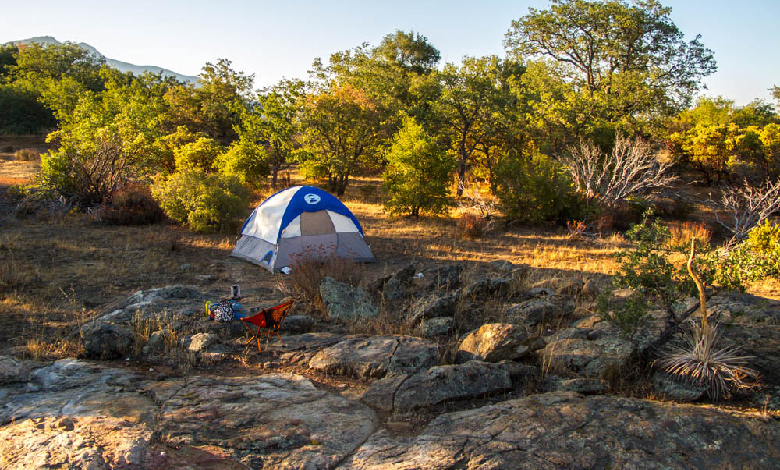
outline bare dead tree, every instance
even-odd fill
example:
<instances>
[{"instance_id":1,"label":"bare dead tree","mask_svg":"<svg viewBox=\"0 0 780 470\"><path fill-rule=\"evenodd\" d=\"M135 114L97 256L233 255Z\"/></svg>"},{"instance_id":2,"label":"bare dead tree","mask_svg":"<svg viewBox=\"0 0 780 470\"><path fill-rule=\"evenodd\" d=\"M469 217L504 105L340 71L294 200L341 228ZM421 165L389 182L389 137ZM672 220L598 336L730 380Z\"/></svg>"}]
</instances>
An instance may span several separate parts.
<instances>
[{"instance_id":1,"label":"bare dead tree","mask_svg":"<svg viewBox=\"0 0 780 470\"><path fill-rule=\"evenodd\" d=\"M715 210L716 217L719 223L733 234L726 246L727 250L746 238L749 231L756 226L760 224L772 214L780 209L780 182L774 182L768 181L762 185L757 187L745 181L742 186L728 188L723 193L721 201L723 207L729 216L730 221L723 221Z\"/></svg>"},{"instance_id":2,"label":"bare dead tree","mask_svg":"<svg viewBox=\"0 0 780 470\"><path fill-rule=\"evenodd\" d=\"M630 195L642 194L654 189L668 186L677 178L668 173L671 163L659 161L648 142L640 139L630 139L618 134L611 154L605 154L591 141L580 141L579 145L570 147L563 161L570 171L577 189L589 199L595 199L608 206L613 206L623 201Z\"/></svg>"}]
</instances>

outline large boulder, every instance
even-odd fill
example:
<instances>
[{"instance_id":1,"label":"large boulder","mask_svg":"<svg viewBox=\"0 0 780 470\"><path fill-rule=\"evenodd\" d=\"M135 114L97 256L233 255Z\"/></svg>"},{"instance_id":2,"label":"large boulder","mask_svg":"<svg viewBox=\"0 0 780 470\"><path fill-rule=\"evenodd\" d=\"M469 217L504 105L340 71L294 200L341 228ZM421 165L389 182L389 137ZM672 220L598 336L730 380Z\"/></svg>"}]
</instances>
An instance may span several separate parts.
<instances>
[{"instance_id":1,"label":"large boulder","mask_svg":"<svg viewBox=\"0 0 780 470\"><path fill-rule=\"evenodd\" d=\"M620 337L608 336L594 340L590 340L574 338L560 339L551 342L538 352L542 363L551 370L565 370L588 377L602 378L621 370L626 366L635 350L633 343Z\"/></svg>"},{"instance_id":2,"label":"large boulder","mask_svg":"<svg viewBox=\"0 0 780 470\"><path fill-rule=\"evenodd\" d=\"M431 338L449 335L452 331L454 327L454 318L449 316L445 317L436 317L423 320L419 328L419 333L421 337L427 338Z\"/></svg>"},{"instance_id":3,"label":"large boulder","mask_svg":"<svg viewBox=\"0 0 780 470\"><path fill-rule=\"evenodd\" d=\"M531 299L523 302L510 305L503 314L507 323L512 323L523 324L532 327L545 320L547 320L563 314L563 310L558 304L546 299L541 298L539 299Z\"/></svg>"},{"instance_id":4,"label":"large boulder","mask_svg":"<svg viewBox=\"0 0 780 470\"><path fill-rule=\"evenodd\" d=\"M513 378L520 376L527 377L531 369L522 365L509 362L497 363L488 363L480 361L470 361L464 364L437 366L416 374L401 383L395 391L393 403L393 410L397 412L406 412L416 409L434 405L451 400L459 400L480 397L510 390L516 386Z\"/></svg>"},{"instance_id":5,"label":"large boulder","mask_svg":"<svg viewBox=\"0 0 780 470\"><path fill-rule=\"evenodd\" d=\"M422 271L419 284L423 284L426 288L447 291L456 291L460 286L460 276L464 269L463 264L449 264L444 266L434 268L430 268Z\"/></svg>"},{"instance_id":6,"label":"large boulder","mask_svg":"<svg viewBox=\"0 0 780 470\"><path fill-rule=\"evenodd\" d=\"M417 299L409 308L408 321L412 324L416 324L425 319L448 316L453 316L458 302L458 295L454 292L450 292L444 293L436 291Z\"/></svg>"},{"instance_id":7,"label":"large boulder","mask_svg":"<svg viewBox=\"0 0 780 470\"><path fill-rule=\"evenodd\" d=\"M133 350L135 340L135 336L133 332L126 328L117 324L100 321L95 321L84 325L81 329L81 337L86 356L89 357L105 359L114 359L129 355Z\"/></svg>"},{"instance_id":8,"label":"large boulder","mask_svg":"<svg viewBox=\"0 0 780 470\"><path fill-rule=\"evenodd\" d=\"M515 360L532 353L537 337L529 333L525 326L514 324L495 323L484 325L467 336L460 345L456 357L456 362L461 363L476 359L488 362L498 362L504 360Z\"/></svg>"},{"instance_id":9,"label":"large boulder","mask_svg":"<svg viewBox=\"0 0 780 470\"><path fill-rule=\"evenodd\" d=\"M0 356L0 385L17 382L21 382L27 380L29 373L18 360L10 356Z\"/></svg>"},{"instance_id":10,"label":"large boulder","mask_svg":"<svg viewBox=\"0 0 780 470\"><path fill-rule=\"evenodd\" d=\"M586 396L569 392L531 396L470 410L440 415L413 437L395 436L386 431L377 432L338 468L347 469L474 469L478 468L527 470L571 468L584 469L680 469L699 468L716 469L739 468L780 469L780 424L775 420L733 411L610 396Z\"/></svg>"},{"instance_id":11,"label":"large boulder","mask_svg":"<svg viewBox=\"0 0 780 470\"><path fill-rule=\"evenodd\" d=\"M329 317L345 320L351 320L376 316L379 312L377 308L373 303L368 293L361 287L354 287L348 284L336 281L331 278L324 278L319 287L321 296L326 308Z\"/></svg>"},{"instance_id":12,"label":"large boulder","mask_svg":"<svg viewBox=\"0 0 780 470\"><path fill-rule=\"evenodd\" d=\"M319 351L309 362L309 367L322 372L334 373L362 378L380 378L390 373L401 373L412 374L435 365L438 361L438 348L435 344L419 338L404 336L378 336L367 338L351 338Z\"/></svg>"}]
</instances>

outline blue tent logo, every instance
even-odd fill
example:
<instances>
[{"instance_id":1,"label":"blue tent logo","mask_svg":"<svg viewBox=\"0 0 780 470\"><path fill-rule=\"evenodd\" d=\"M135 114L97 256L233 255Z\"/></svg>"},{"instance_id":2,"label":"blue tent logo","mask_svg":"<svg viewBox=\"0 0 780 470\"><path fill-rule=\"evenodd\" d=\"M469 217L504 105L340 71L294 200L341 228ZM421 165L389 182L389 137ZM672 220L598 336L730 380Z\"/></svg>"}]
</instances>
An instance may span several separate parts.
<instances>
[{"instance_id":1,"label":"blue tent logo","mask_svg":"<svg viewBox=\"0 0 780 470\"><path fill-rule=\"evenodd\" d=\"M321 197L318 195L313 193L309 193L304 196L304 198L305 202L310 205L314 205L318 204L321 200Z\"/></svg>"}]
</instances>

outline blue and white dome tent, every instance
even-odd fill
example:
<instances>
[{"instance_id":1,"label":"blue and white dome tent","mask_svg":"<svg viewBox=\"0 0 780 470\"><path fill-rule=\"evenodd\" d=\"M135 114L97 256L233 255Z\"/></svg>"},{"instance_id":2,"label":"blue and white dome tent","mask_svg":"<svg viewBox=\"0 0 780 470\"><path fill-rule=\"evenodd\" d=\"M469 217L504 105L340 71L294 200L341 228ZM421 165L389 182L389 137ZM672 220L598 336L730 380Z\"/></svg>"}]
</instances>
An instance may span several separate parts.
<instances>
[{"instance_id":1,"label":"blue and white dome tent","mask_svg":"<svg viewBox=\"0 0 780 470\"><path fill-rule=\"evenodd\" d=\"M375 258L365 241L360 223L346 206L331 194L318 188L309 186L294 186L275 193L260 204L247 219L242 228L242 235L231 254L259 265L273 272L292 264L297 256L309 256L322 259L332 256L336 256L362 262L376 262Z\"/></svg>"}]
</instances>

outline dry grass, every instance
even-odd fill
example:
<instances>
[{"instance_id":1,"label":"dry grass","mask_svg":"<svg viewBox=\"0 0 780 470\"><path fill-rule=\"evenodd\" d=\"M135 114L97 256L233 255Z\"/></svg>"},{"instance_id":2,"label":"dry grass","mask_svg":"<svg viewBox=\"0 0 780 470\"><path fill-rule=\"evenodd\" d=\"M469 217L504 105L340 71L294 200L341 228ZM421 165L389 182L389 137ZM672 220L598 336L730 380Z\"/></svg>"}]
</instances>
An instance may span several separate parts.
<instances>
[{"instance_id":1,"label":"dry grass","mask_svg":"<svg viewBox=\"0 0 780 470\"><path fill-rule=\"evenodd\" d=\"M276 291L281 278L253 265L229 257L238 235L198 235L170 225L133 226L109 226L91 223L84 216L68 215L56 220L15 219L0 186L0 344L28 350L33 356L71 354L78 342L78 325L100 314L110 305L139 290L174 284L199 284L199 276L210 275L215 279L211 289L228 293L230 284L241 284L243 293ZM482 238L470 240L458 237L455 217L410 219L390 217L383 212L381 201L383 196L377 179L358 178L342 199L363 224L366 238L380 263L361 267L359 274L364 282L392 273L412 262L424 268L459 261L472 268L491 261L505 260L535 268L527 283L550 277L598 278L616 272L613 254L626 246L621 236L591 240L570 240L566 230L545 230L525 228L496 229ZM385 312L376 319L354 327L356 333L408 333L410 326L391 321L398 312ZM780 290L776 285L764 284L766 295ZM549 328L565 323L566 319L552 319ZM268 189L256 197L256 203L272 191Z\"/></svg>"},{"instance_id":2,"label":"dry grass","mask_svg":"<svg viewBox=\"0 0 780 470\"><path fill-rule=\"evenodd\" d=\"M296 257L290 267L291 271L286 279L289 290L299 298L312 303L322 316L327 316L327 311L320 293L320 285L323 279L327 277L339 282L355 285L360 283L363 271L362 266L348 260L333 256L325 256L315 253L306 252Z\"/></svg>"}]
</instances>

